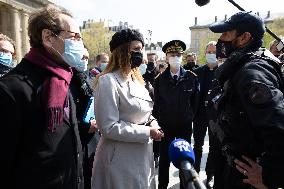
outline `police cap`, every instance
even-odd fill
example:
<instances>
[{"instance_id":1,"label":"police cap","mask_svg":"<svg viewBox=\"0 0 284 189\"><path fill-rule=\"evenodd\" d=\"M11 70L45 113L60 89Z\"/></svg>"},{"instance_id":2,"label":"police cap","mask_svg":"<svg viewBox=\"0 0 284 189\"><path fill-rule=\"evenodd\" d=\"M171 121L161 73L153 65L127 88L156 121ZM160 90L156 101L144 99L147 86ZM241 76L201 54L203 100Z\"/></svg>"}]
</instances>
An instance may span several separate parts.
<instances>
[{"instance_id":1,"label":"police cap","mask_svg":"<svg viewBox=\"0 0 284 189\"><path fill-rule=\"evenodd\" d=\"M166 43L162 48L162 50L164 53L175 52L183 53L184 52L186 48L186 44L183 41L179 40L173 40L171 41Z\"/></svg>"},{"instance_id":2,"label":"police cap","mask_svg":"<svg viewBox=\"0 0 284 189\"><path fill-rule=\"evenodd\" d=\"M239 32L241 33L248 32L252 35L252 37L256 39L262 39L265 32L265 26L263 21L260 17L255 14L251 12L242 11L233 15L227 20L226 21L213 24L209 27L210 30L215 33L223 33L235 29Z\"/></svg>"}]
</instances>

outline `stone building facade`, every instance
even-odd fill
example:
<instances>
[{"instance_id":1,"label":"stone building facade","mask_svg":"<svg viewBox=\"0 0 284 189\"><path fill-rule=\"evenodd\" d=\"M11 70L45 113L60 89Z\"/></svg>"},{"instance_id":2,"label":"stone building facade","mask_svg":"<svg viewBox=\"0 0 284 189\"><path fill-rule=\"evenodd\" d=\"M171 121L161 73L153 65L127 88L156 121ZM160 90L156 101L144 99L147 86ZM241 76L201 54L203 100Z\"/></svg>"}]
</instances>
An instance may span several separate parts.
<instances>
[{"instance_id":1,"label":"stone building facade","mask_svg":"<svg viewBox=\"0 0 284 189\"><path fill-rule=\"evenodd\" d=\"M27 32L28 24L28 20L29 16L33 11L42 7L50 3L54 3L53 0L0 0L0 32L10 37L15 41L16 52L18 63L23 56L27 53L30 47L29 43L28 30Z\"/></svg>"}]
</instances>

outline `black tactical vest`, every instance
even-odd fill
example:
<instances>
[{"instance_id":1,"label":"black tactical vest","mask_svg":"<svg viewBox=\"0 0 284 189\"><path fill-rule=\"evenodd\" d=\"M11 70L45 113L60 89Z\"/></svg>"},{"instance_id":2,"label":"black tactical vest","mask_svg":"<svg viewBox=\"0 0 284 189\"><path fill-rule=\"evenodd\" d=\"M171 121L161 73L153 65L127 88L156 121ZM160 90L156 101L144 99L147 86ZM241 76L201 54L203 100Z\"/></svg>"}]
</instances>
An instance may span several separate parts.
<instances>
[{"instance_id":1,"label":"black tactical vest","mask_svg":"<svg viewBox=\"0 0 284 189\"><path fill-rule=\"evenodd\" d=\"M247 63L254 59L263 59L277 71L277 75L276 76L279 80L280 86L280 90L284 92L283 78L283 74L281 70L281 66L276 62L268 57L263 56L259 56L253 53L248 53L242 55L232 72L234 74L229 74L230 78L229 76L220 86L215 86L210 93L215 95L211 97L211 101L216 110L216 124L215 124L217 135L223 147L222 148L223 153L226 157L232 161L236 158L240 158L241 155L245 155L254 159L260 156L263 150L262 147L261 140L259 140L257 135L255 135L256 131L252 128L248 116L243 107L238 96L235 91L236 91L234 83L235 77L235 73ZM233 166L235 164L232 162L228 162Z\"/></svg>"}]
</instances>

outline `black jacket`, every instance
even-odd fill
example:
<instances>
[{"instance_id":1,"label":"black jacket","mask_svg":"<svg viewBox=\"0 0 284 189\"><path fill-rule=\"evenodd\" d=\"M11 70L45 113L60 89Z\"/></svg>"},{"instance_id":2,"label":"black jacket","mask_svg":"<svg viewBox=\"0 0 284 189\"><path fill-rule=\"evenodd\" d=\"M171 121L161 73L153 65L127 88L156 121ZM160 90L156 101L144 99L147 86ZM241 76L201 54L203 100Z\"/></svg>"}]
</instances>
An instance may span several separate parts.
<instances>
[{"instance_id":1,"label":"black jacket","mask_svg":"<svg viewBox=\"0 0 284 189\"><path fill-rule=\"evenodd\" d=\"M154 117L158 119L159 124L164 132L173 134L177 134L187 132L191 132L192 128L192 120L195 112L198 92L199 88L196 76L193 72L184 70L181 66L180 72L180 76L176 84L170 73L170 66L155 80L155 84L154 91L155 91L154 98L154 104L153 113Z\"/></svg>"},{"instance_id":2,"label":"black jacket","mask_svg":"<svg viewBox=\"0 0 284 189\"><path fill-rule=\"evenodd\" d=\"M262 167L263 181L270 188L284 187L283 173L284 167L283 161L284 157L284 107L283 84L280 71L276 67L276 63L273 64L269 61L259 57L247 54L240 58L232 56L221 66L216 71L219 82L223 87L224 94L219 103L218 110L218 123L223 131L224 135L223 145L227 145L225 149L230 149L226 153L228 158L231 155L241 159L241 155L245 155L253 159L260 158L260 163ZM248 185L241 184L244 176L236 170L235 166L232 162L232 171L224 178L229 184L226 188L249 188Z\"/></svg>"},{"instance_id":3,"label":"black jacket","mask_svg":"<svg viewBox=\"0 0 284 189\"><path fill-rule=\"evenodd\" d=\"M187 63L183 65L183 68L186 70L194 71L196 69L200 67L197 65L193 65L193 66L189 63Z\"/></svg>"},{"instance_id":4,"label":"black jacket","mask_svg":"<svg viewBox=\"0 0 284 189\"><path fill-rule=\"evenodd\" d=\"M89 142L91 139L93 135L88 133L90 126L90 124L83 122L83 118L87 108L88 102L89 104L90 99L93 95L93 90L91 84L90 77L88 72L79 72L75 70L74 71L73 76L71 81L70 84L70 90L74 100L76 107L76 112L78 123L78 128L79 128L82 145L85 147Z\"/></svg>"},{"instance_id":5,"label":"black jacket","mask_svg":"<svg viewBox=\"0 0 284 189\"><path fill-rule=\"evenodd\" d=\"M4 65L0 63L0 77L3 76L9 72L12 68L8 66Z\"/></svg>"},{"instance_id":6,"label":"black jacket","mask_svg":"<svg viewBox=\"0 0 284 189\"><path fill-rule=\"evenodd\" d=\"M212 69L212 70L206 65L202 65L204 66L199 67L193 71L196 73L200 86L200 90L199 94L198 103L197 109L196 118L201 119L207 119L206 108L206 107L208 103L207 99L208 91L211 90L212 86L212 82L215 78L214 74L217 67L217 66Z\"/></svg>"},{"instance_id":7,"label":"black jacket","mask_svg":"<svg viewBox=\"0 0 284 189\"><path fill-rule=\"evenodd\" d=\"M54 126L56 127L55 132L49 132L46 125L45 116L39 102L39 96L37 92L41 86L48 73L24 59L23 59L19 65L2 78L0 80L0 105L1 127L0 138L1 150L4 154L1 155L1 172L4 173L1 177L1 184L13 189L23 188L36 189L79 189L83 188L81 143L80 141L76 117L76 111L72 96L69 92L70 112L69 119L65 117L63 124Z\"/></svg>"}]
</instances>

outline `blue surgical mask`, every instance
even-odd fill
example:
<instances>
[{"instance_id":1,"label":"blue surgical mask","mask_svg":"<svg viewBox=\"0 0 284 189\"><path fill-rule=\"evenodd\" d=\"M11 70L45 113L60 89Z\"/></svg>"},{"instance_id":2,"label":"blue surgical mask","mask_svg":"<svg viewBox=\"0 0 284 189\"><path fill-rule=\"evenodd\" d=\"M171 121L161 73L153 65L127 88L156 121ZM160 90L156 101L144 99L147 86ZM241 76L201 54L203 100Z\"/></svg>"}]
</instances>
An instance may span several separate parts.
<instances>
[{"instance_id":1,"label":"blue surgical mask","mask_svg":"<svg viewBox=\"0 0 284 189\"><path fill-rule=\"evenodd\" d=\"M142 64L139 66L139 70L142 76L143 75L146 73L147 65L146 64Z\"/></svg>"},{"instance_id":2,"label":"blue surgical mask","mask_svg":"<svg viewBox=\"0 0 284 189\"><path fill-rule=\"evenodd\" d=\"M64 39L64 45L65 47L64 52L62 55L63 60L71 67L74 67L76 70L81 71L86 71L87 69L87 67L88 61L82 59L84 54L85 54L85 50L84 46L83 41L76 41L69 39Z\"/></svg>"},{"instance_id":3,"label":"blue surgical mask","mask_svg":"<svg viewBox=\"0 0 284 189\"><path fill-rule=\"evenodd\" d=\"M104 71L108 63L104 62L103 61L100 65L101 72L102 71Z\"/></svg>"},{"instance_id":4,"label":"blue surgical mask","mask_svg":"<svg viewBox=\"0 0 284 189\"><path fill-rule=\"evenodd\" d=\"M206 59L207 63L212 64L217 64L217 61L216 54L208 54L207 52L206 57Z\"/></svg>"},{"instance_id":5,"label":"blue surgical mask","mask_svg":"<svg viewBox=\"0 0 284 189\"><path fill-rule=\"evenodd\" d=\"M12 55L13 54L9 53L0 52L0 64L2 64L6 66L11 67L13 66L13 62Z\"/></svg>"}]
</instances>

